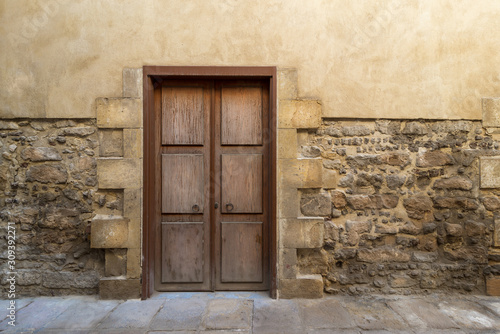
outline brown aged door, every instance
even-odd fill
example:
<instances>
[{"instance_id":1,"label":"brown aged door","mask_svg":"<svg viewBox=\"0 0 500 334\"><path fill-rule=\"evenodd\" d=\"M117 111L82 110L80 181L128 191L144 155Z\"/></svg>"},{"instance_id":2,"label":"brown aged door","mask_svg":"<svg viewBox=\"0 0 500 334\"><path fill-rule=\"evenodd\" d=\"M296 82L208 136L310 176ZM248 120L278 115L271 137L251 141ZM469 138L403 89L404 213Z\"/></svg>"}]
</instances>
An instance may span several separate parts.
<instances>
[{"instance_id":1,"label":"brown aged door","mask_svg":"<svg viewBox=\"0 0 500 334\"><path fill-rule=\"evenodd\" d=\"M269 209L270 191L269 88L269 81L256 79L250 80L226 80L198 79L182 80L171 79L162 81L155 89L154 99L156 144L157 152L155 164L157 185L157 219L153 227L156 235L154 261L155 291L265 290L269 288Z\"/></svg>"}]
</instances>

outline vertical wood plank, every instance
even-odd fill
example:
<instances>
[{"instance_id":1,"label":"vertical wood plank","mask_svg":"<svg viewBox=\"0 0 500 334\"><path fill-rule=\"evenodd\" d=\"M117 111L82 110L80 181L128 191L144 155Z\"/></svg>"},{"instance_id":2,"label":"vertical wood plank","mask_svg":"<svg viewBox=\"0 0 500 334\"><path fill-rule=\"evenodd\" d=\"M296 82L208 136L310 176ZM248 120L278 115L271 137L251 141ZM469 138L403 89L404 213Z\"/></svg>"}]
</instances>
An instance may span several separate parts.
<instances>
[{"instance_id":1,"label":"vertical wood plank","mask_svg":"<svg viewBox=\"0 0 500 334\"><path fill-rule=\"evenodd\" d=\"M262 145L262 87L223 87L221 93L222 94L221 101L222 105L221 116L221 145Z\"/></svg>"},{"instance_id":2,"label":"vertical wood plank","mask_svg":"<svg viewBox=\"0 0 500 334\"><path fill-rule=\"evenodd\" d=\"M203 155L199 154L162 154L162 213L203 213L204 205L204 168Z\"/></svg>"},{"instance_id":3,"label":"vertical wood plank","mask_svg":"<svg viewBox=\"0 0 500 334\"><path fill-rule=\"evenodd\" d=\"M204 131L203 127L204 121L203 110L204 112L203 99L203 88L199 87L162 87L162 145L203 145Z\"/></svg>"},{"instance_id":4,"label":"vertical wood plank","mask_svg":"<svg viewBox=\"0 0 500 334\"><path fill-rule=\"evenodd\" d=\"M222 191L222 206L221 211L224 213L262 213L262 154L222 154L222 166L221 170L222 180L221 193Z\"/></svg>"},{"instance_id":5,"label":"vertical wood plank","mask_svg":"<svg viewBox=\"0 0 500 334\"><path fill-rule=\"evenodd\" d=\"M262 227L262 222L248 223L241 223L223 222L222 227L221 272L221 281L225 283L238 282L263 282L263 277L262 248L263 244Z\"/></svg>"},{"instance_id":6,"label":"vertical wood plank","mask_svg":"<svg viewBox=\"0 0 500 334\"><path fill-rule=\"evenodd\" d=\"M203 257L203 249L204 239L203 223L162 223L162 283L199 283L203 282L203 268L204 264Z\"/></svg>"}]
</instances>

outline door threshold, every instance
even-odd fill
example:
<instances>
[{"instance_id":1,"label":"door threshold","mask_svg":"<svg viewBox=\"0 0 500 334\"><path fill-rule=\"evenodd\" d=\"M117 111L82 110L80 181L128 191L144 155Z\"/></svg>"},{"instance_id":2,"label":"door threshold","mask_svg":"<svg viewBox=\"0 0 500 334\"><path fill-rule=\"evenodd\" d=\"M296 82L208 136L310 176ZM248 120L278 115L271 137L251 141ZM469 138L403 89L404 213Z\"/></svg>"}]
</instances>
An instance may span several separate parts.
<instances>
[{"instance_id":1,"label":"door threshold","mask_svg":"<svg viewBox=\"0 0 500 334\"><path fill-rule=\"evenodd\" d=\"M213 299L253 299L251 300L260 299L271 299L269 291L227 291L205 292L166 292L154 291L150 299Z\"/></svg>"}]
</instances>

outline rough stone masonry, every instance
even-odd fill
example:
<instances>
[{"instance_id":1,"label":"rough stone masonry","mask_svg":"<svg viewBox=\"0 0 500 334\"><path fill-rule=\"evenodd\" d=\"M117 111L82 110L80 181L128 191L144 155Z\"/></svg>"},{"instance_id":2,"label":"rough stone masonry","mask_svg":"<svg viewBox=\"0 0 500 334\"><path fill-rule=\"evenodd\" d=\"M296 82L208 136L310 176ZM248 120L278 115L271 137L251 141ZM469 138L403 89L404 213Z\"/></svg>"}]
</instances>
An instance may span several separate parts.
<instances>
[{"instance_id":1,"label":"rough stone masonry","mask_svg":"<svg viewBox=\"0 0 500 334\"><path fill-rule=\"evenodd\" d=\"M300 188L300 214L305 217L324 217L324 242L321 248L297 250L297 270L300 275L322 274L325 292L359 294L369 293L400 294L423 293L436 290L481 293L485 291L485 275L500 275L500 256L493 244L493 235L500 206L499 189L480 189L479 157L500 155L499 144L486 134L480 121L428 121L372 120L356 121L324 119L319 129L298 130L299 157L306 159L321 159L324 167L339 174L335 188Z\"/></svg>"},{"instance_id":2,"label":"rough stone masonry","mask_svg":"<svg viewBox=\"0 0 500 334\"><path fill-rule=\"evenodd\" d=\"M0 210L1 232L0 244L2 264L0 269L2 290L7 289L7 222L15 223L16 231L16 250L17 296L88 294L98 294L99 279L104 273L104 251L90 248L87 225L98 207L107 207L111 211L116 204L97 192L97 172L96 159L98 144L95 120L0 120Z\"/></svg>"}]
</instances>

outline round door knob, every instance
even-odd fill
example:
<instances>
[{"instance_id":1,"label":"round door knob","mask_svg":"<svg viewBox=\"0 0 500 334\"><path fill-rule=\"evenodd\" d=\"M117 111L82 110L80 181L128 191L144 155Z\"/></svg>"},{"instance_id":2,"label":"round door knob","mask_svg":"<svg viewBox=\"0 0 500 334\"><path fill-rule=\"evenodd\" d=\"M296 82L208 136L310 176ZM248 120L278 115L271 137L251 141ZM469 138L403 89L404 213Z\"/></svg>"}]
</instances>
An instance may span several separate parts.
<instances>
[{"instance_id":1,"label":"round door knob","mask_svg":"<svg viewBox=\"0 0 500 334\"><path fill-rule=\"evenodd\" d=\"M192 206L192 210L195 212L199 212L200 209L198 205L196 204Z\"/></svg>"},{"instance_id":2,"label":"round door knob","mask_svg":"<svg viewBox=\"0 0 500 334\"><path fill-rule=\"evenodd\" d=\"M229 203L227 204L226 205L226 210L228 211L232 211L234 208L233 204Z\"/></svg>"}]
</instances>

